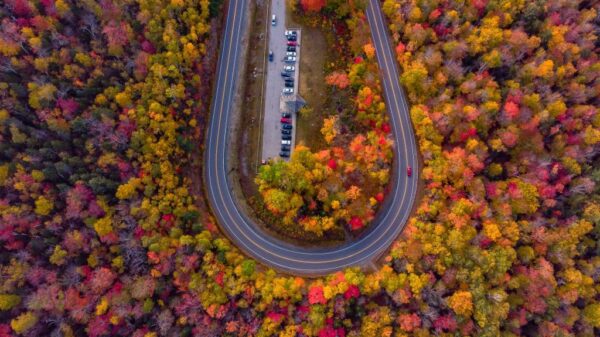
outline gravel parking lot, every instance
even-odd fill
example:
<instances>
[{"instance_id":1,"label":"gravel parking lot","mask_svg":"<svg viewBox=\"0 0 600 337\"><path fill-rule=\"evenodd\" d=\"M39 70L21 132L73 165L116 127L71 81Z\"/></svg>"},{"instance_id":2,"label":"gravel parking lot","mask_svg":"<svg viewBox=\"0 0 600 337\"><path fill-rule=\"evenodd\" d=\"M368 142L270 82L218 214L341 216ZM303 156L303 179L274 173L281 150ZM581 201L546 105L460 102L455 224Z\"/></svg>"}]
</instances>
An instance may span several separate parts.
<instances>
[{"instance_id":1,"label":"gravel parking lot","mask_svg":"<svg viewBox=\"0 0 600 337\"><path fill-rule=\"evenodd\" d=\"M297 30L296 63L288 63L283 61L286 56L288 40L285 35L285 30L290 28L285 26L285 0L271 0L271 16L276 14L276 26L271 25L271 17L269 17L269 50L273 52L273 61L269 61L267 65L267 73L265 90L264 95L265 99L263 120L262 141L262 160L278 158L281 150L281 112L290 112L295 101L298 90L298 83L301 31ZM294 78L294 94L290 95L282 95L282 90L284 87L284 80L281 73L287 65L295 66L295 71L291 73ZM292 133L291 148L293 148L295 141L296 118L295 113L292 113Z\"/></svg>"}]
</instances>

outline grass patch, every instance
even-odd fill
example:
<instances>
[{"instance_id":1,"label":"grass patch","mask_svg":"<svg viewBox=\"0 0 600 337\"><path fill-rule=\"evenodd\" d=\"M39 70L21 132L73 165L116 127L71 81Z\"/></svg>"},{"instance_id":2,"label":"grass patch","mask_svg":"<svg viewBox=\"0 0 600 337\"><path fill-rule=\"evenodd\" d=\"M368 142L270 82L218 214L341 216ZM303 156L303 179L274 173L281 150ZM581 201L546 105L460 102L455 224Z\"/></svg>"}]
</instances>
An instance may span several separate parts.
<instances>
[{"instance_id":1,"label":"grass patch","mask_svg":"<svg viewBox=\"0 0 600 337\"><path fill-rule=\"evenodd\" d=\"M293 25L293 27L302 27L302 41L300 62L299 89L300 96L305 99L307 105L313 112L309 115L298 114L296 136L297 143L301 143L314 150L324 148L326 144L320 130L322 126L322 121L328 114L326 110L329 93L328 86L325 82L324 66L328 58L328 51L326 40L324 34L319 29L300 25Z\"/></svg>"},{"instance_id":2,"label":"grass patch","mask_svg":"<svg viewBox=\"0 0 600 337\"><path fill-rule=\"evenodd\" d=\"M288 27L302 29L301 53L300 57L299 90L300 95L306 102L311 111L310 115L298 114L296 129L296 143L305 145L314 151L326 148L327 145L320 131L323 125L323 120L329 116L338 112L349 106L350 102L347 93L335 90L325 82L326 72L330 65L339 62L340 55L331 48L332 42L335 38L331 32L310 25L305 18L300 16L288 5L286 9L286 21Z\"/></svg>"}]
</instances>

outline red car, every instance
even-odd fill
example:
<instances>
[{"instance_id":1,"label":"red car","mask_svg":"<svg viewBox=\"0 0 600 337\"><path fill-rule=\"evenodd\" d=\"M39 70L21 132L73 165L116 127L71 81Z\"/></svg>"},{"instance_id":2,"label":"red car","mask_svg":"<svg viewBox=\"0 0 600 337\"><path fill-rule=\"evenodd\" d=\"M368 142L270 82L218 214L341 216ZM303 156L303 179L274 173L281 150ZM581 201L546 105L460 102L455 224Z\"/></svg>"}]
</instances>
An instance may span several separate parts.
<instances>
[{"instance_id":1,"label":"red car","mask_svg":"<svg viewBox=\"0 0 600 337\"><path fill-rule=\"evenodd\" d=\"M281 118L281 123L287 124L291 124L292 122L290 118Z\"/></svg>"},{"instance_id":2,"label":"red car","mask_svg":"<svg viewBox=\"0 0 600 337\"><path fill-rule=\"evenodd\" d=\"M287 44L289 46L296 46L298 45L297 42L298 41L288 41Z\"/></svg>"},{"instance_id":3,"label":"red car","mask_svg":"<svg viewBox=\"0 0 600 337\"><path fill-rule=\"evenodd\" d=\"M411 177L412 175L412 169L409 165L407 168L407 173L408 177Z\"/></svg>"}]
</instances>

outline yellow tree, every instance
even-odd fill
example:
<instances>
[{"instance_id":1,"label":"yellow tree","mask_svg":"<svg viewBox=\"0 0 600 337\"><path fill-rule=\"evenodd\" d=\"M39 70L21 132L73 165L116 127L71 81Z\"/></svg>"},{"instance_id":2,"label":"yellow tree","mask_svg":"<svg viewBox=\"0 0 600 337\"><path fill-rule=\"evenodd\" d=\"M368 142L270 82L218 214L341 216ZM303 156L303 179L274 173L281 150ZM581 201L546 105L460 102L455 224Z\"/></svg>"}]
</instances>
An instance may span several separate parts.
<instances>
[{"instance_id":1,"label":"yellow tree","mask_svg":"<svg viewBox=\"0 0 600 337\"><path fill-rule=\"evenodd\" d=\"M473 308L472 296L469 291L456 291L452 296L447 299L448 306L456 313L459 315L470 316L472 312Z\"/></svg>"}]
</instances>

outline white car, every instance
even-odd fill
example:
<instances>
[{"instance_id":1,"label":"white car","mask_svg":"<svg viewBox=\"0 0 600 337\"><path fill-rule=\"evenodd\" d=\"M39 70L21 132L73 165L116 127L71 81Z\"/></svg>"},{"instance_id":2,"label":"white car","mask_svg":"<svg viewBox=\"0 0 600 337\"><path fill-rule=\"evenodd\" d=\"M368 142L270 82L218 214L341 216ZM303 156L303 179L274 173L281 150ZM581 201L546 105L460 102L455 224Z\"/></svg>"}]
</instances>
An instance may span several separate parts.
<instances>
[{"instance_id":1,"label":"white car","mask_svg":"<svg viewBox=\"0 0 600 337\"><path fill-rule=\"evenodd\" d=\"M291 140L282 140L281 143L283 145L291 145Z\"/></svg>"},{"instance_id":2,"label":"white car","mask_svg":"<svg viewBox=\"0 0 600 337\"><path fill-rule=\"evenodd\" d=\"M285 73L286 72L293 72L295 71L295 67L290 65L286 66L284 68Z\"/></svg>"},{"instance_id":3,"label":"white car","mask_svg":"<svg viewBox=\"0 0 600 337\"><path fill-rule=\"evenodd\" d=\"M272 26L276 26L276 15L272 15L272 21L271 19Z\"/></svg>"},{"instance_id":4,"label":"white car","mask_svg":"<svg viewBox=\"0 0 600 337\"><path fill-rule=\"evenodd\" d=\"M286 52L286 55L289 56L293 56L293 57L297 56L297 53L295 52Z\"/></svg>"},{"instance_id":5,"label":"white car","mask_svg":"<svg viewBox=\"0 0 600 337\"><path fill-rule=\"evenodd\" d=\"M283 88L282 93L285 95L293 94L294 93L294 89L293 88L289 88L285 87L287 88Z\"/></svg>"},{"instance_id":6,"label":"white car","mask_svg":"<svg viewBox=\"0 0 600 337\"><path fill-rule=\"evenodd\" d=\"M297 62L296 61L296 57L291 56L287 56L284 58L284 62L293 63Z\"/></svg>"},{"instance_id":7,"label":"white car","mask_svg":"<svg viewBox=\"0 0 600 337\"><path fill-rule=\"evenodd\" d=\"M290 35L297 35L297 31L293 30L287 30L286 29L285 34L286 37Z\"/></svg>"}]
</instances>

